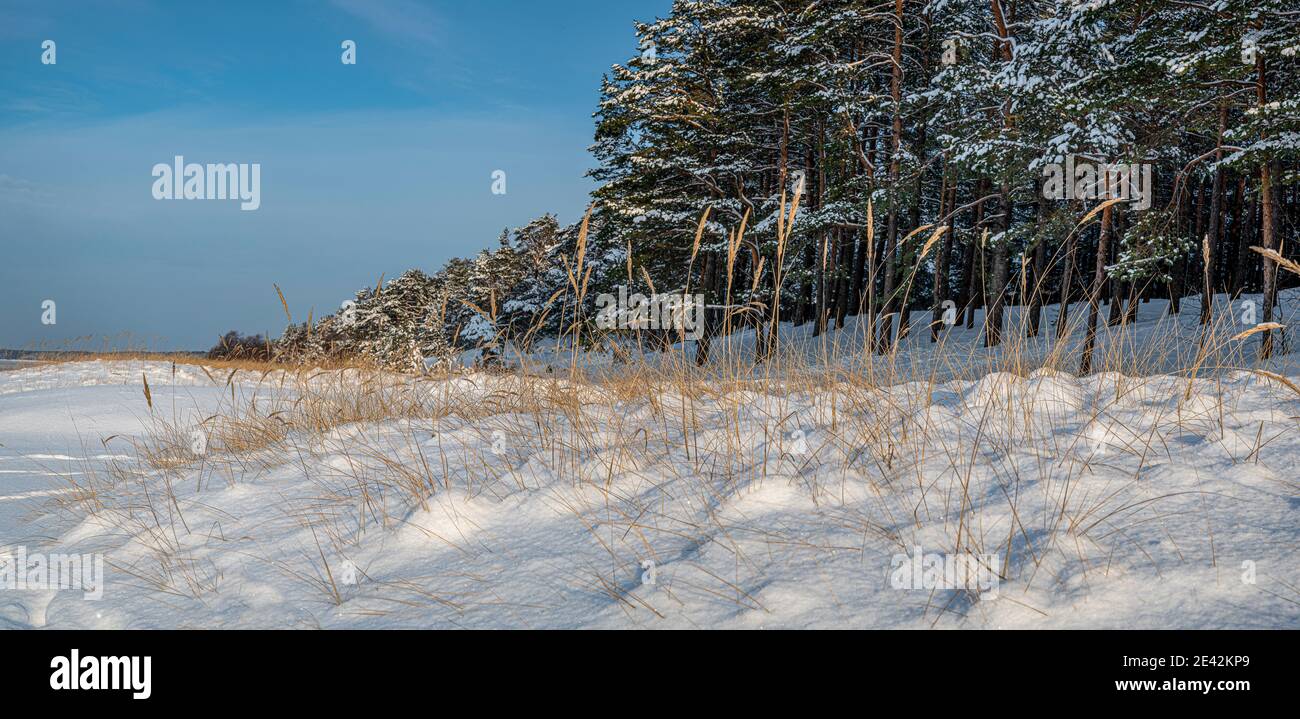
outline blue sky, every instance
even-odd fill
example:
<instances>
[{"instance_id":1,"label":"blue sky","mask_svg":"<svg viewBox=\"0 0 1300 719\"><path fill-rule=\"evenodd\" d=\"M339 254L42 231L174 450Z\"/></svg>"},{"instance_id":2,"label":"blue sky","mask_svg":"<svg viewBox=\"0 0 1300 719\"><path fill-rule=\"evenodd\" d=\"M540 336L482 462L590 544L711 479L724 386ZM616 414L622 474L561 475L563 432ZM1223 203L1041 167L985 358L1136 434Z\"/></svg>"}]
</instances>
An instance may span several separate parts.
<instances>
[{"instance_id":1,"label":"blue sky","mask_svg":"<svg viewBox=\"0 0 1300 719\"><path fill-rule=\"evenodd\" d=\"M470 255L495 243L500 232L550 210L569 222L582 212L592 185L586 177L600 75L637 52L633 22L667 14L671 0L442 1L362 0L191 3L134 1L0 2L0 304L0 348L96 348L128 344L156 349L205 349L225 330L280 333L285 321L272 283L282 287L296 320L333 311L361 287L414 266L433 271L450 257ZM230 201L154 201L152 167L177 155L198 163L261 163L261 208L247 213ZM507 194L491 194L492 171L506 171ZM57 324L42 325L42 301L57 302ZM343 40L356 41L356 65L341 63ZM40 63L44 40L56 42L57 64Z\"/></svg>"}]
</instances>

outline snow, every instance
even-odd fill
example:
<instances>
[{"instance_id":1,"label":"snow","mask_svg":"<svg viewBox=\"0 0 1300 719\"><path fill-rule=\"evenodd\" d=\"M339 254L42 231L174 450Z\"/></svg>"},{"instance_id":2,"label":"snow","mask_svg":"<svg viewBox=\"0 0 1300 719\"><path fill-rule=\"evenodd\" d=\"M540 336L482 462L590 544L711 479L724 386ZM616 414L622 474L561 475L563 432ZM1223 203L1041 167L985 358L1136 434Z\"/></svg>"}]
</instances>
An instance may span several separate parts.
<instances>
[{"instance_id":1,"label":"snow","mask_svg":"<svg viewBox=\"0 0 1300 719\"><path fill-rule=\"evenodd\" d=\"M0 549L105 555L104 598L90 602L78 591L0 589L0 626L66 628L257 627L569 627L1230 628L1300 627L1300 562L1296 561L1300 395L1272 378L1244 369L1137 377L1109 371L1082 378L1049 369L902 382L892 386L739 386L687 397L672 386L635 393L559 380L472 373L446 380L387 375L388 387L425 395L441 412L290 433L287 443L233 456L216 453L161 470L144 464L134 445L160 426L190 428L236 399L290 407L304 388L363 382L359 373L321 373L301 386L287 373L228 373L148 361L49 364L0 372ZM920 553L994 558L1002 574L994 589L896 588L890 573L919 548ZM1155 343L1168 330L1143 307L1135 343ZM87 485L98 491L95 513L71 503ZM1288 359L1272 368L1297 383L1300 373ZM571 398L533 407L525 397ZM141 375L148 378L153 408L144 399ZM925 350L924 330L908 340ZM918 368L934 357L918 351ZM1294 316L1294 292L1283 315Z\"/></svg>"}]
</instances>

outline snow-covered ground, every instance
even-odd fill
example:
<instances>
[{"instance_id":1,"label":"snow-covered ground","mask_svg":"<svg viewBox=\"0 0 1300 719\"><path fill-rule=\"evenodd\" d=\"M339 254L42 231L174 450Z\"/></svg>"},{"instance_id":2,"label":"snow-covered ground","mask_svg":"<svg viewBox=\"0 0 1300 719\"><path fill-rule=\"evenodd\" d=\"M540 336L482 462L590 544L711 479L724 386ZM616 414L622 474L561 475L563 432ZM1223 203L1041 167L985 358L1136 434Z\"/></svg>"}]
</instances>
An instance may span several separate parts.
<instances>
[{"instance_id":1,"label":"snow-covered ground","mask_svg":"<svg viewBox=\"0 0 1300 719\"><path fill-rule=\"evenodd\" d=\"M103 599L87 600L82 591L5 588L0 569L0 626L68 628L241 627L665 627L1151 628L1300 627L1300 391L1268 375L1243 369L1138 378L1107 372L1081 379L1051 370L872 387L853 384L734 386L690 393L672 385L626 388L477 374L445 380L394 377L382 392L415 394L431 409L381 421L345 422L311 431L294 424L283 439L237 454L206 450L172 466L144 462L137 448L160 427L186 429L233 406L256 404L268 424L299 409L303 394L361 379L329 375L294 383L287 375L211 372L159 362L80 362L0 372L0 552L103 555ZM1144 307L1134 343L1177 342ZM1269 368L1300 384L1293 354Z\"/></svg>"}]
</instances>

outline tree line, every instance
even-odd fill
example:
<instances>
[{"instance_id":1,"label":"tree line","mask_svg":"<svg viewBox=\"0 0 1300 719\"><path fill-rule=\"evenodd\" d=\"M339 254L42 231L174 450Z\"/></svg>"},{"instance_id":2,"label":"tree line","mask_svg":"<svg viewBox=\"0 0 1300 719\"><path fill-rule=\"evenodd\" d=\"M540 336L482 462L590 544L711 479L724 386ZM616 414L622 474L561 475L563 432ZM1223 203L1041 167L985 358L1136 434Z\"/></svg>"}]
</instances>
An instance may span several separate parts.
<instances>
[{"instance_id":1,"label":"tree line","mask_svg":"<svg viewBox=\"0 0 1300 719\"><path fill-rule=\"evenodd\" d=\"M667 17L635 26L640 41L632 58L607 72L596 112L592 208L583 222L563 227L550 215L503 235L498 247L429 275L416 270L358 293L352 311L290 327L278 344L287 356L364 353L396 367L474 346L498 348L572 332L590 322L592 297L624 285L645 292L699 291L711 308L698 357L707 360L708 338L742 325L760 332L759 360L776 349L779 322L810 323L816 335L859 315L870 333L869 350L889 354L914 328L909 313L929 309L932 341L949 322L980 328L986 345L997 346L1012 332L1007 308L1020 307L1028 336L1043 333L1043 307L1059 304L1058 335L1081 322L1086 335L1081 370L1088 372L1099 324L1129 322L1142 301L1200 296L1199 322L1213 322L1213 294L1261 293L1260 322L1272 323L1280 279L1275 258L1292 254L1300 202L1300 10L1285 0L821 0L678 0ZM1261 356L1274 353L1277 332L1261 331ZM1070 176L1058 183L1062 167L1083 168L1087 183ZM1083 302L1083 316L1069 317L1069 304ZM1140 194L1119 197L1117 181ZM1134 169L1117 176L1107 166Z\"/></svg>"}]
</instances>

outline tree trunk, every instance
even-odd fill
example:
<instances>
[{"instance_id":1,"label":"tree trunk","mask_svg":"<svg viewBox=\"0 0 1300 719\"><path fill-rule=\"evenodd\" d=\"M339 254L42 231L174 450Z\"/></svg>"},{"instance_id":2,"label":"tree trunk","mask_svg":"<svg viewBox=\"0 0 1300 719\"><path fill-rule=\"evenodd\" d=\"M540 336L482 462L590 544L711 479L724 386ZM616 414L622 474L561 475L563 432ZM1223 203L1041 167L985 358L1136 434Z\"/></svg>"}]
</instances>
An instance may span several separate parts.
<instances>
[{"instance_id":1,"label":"tree trunk","mask_svg":"<svg viewBox=\"0 0 1300 719\"><path fill-rule=\"evenodd\" d=\"M843 328L848 310L848 300L852 292L848 270L852 266L854 246L850 233L841 227L835 230L839 247L839 259L833 269L836 277L835 325L837 329Z\"/></svg>"},{"instance_id":2,"label":"tree trunk","mask_svg":"<svg viewBox=\"0 0 1300 719\"><path fill-rule=\"evenodd\" d=\"M904 5L903 0L895 0L895 33L892 57L891 82L891 97L894 109L890 143L889 188L890 193L885 254L885 273L882 290L883 296L882 317L883 321L878 329L876 348L878 354L885 354L892 344L892 326L893 318L889 316L897 305L895 297L898 265L898 184L900 169L900 154L902 127L901 106L901 93Z\"/></svg>"},{"instance_id":3,"label":"tree trunk","mask_svg":"<svg viewBox=\"0 0 1300 719\"><path fill-rule=\"evenodd\" d=\"M1031 278L1028 287L1028 312L1026 336L1032 338L1040 334L1043 300L1043 292L1047 279L1045 275L1046 249L1046 239L1043 235L1043 226L1049 213L1049 203L1042 191L1042 182L1040 178L1035 184L1037 204L1035 243L1029 274Z\"/></svg>"},{"instance_id":4,"label":"tree trunk","mask_svg":"<svg viewBox=\"0 0 1300 719\"><path fill-rule=\"evenodd\" d=\"M706 251L703 270L701 274L702 280L698 292L703 295L706 306L699 315L703 324L701 335L696 345L695 362L701 366L708 362L711 340L716 324L707 305L716 302L716 295L714 289L716 284L718 260L716 252Z\"/></svg>"},{"instance_id":5,"label":"tree trunk","mask_svg":"<svg viewBox=\"0 0 1300 719\"><path fill-rule=\"evenodd\" d=\"M1078 231L1071 231L1067 238L1060 289L1059 308L1057 322L1056 335L1058 340L1064 338L1068 332L1069 326L1069 304L1073 294L1074 272L1077 264L1078 246ZM1075 209L1071 205L1071 211Z\"/></svg>"},{"instance_id":6,"label":"tree trunk","mask_svg":"<svg viewBox=\"0 0 1300 719\"><path fill-rule=\"evenodd\" d=\"M1131 282L1111 281L1110 286L1110 301L1107 322L1107 326L1115 326L1121 323L1123 316L1123 304L1124 298L1131 289ZM1118 261L1119 249L1123 236L1123 227L1124 215L1122 210L1118 210L1113 214L1111 252L1108 262L1113 264Z\"/></svg>"},{"instance_id":7,"label":"tree trunk","mask_svg":"<svg viewBox=\"0 0 1300 719\"><path fill-rule=\"evenodd\" d=\"M943 303L949 299L948 279L950 258L954 236L953 228L956 220L955 216L947 219L948 228L940 242L938 253L936 257L933 284L934 306L931 327L931 342L936 342L943 322ZM958 183L955 177L948 193L947 212L951 213L956 208ZM944 212L941 208L940 217L944 218Z\"/></svg>"},{"instance_id":8,"label":"tree trunk","mask_svg":"<svg viewBox=\"0 0 1300 719\"><path fill-rule=\"evenodd\" d=\"M1209 279L1205 282L1208 289L1203 293L1200 320L1202 325L1209 324L1212 315L1213 297L1213 282L1215 262L1215 248L1218 242L1223 189L1223 172L1216 164L1212 186L1209 223L1208 245L1210 249L1205 270ZM1227 103L1221 103L1216 138L1216 148L1221 148L1227 120ZM1222 161L1223 154L1221 149L1217 149L1215 153L1215 163Z\"/></svg>"},{"instance_id":9,"label":"tree trunk","mask_svg":"<svg viewBox=\"0 0 1300 719\"><path fill-rule=\"evenodd\" d=\"M976 183L976 203L974 211L973 232L966 248L965 263L963 279L963 314L966 328L971 329L974 325L975 310L983 304L982 290L983 286L983 249L981 245L985 211L983 198L987 195L989 181L982 179Z\"/></svg>"},{"instance_id":10,"label":"tree trunk","mask_svg":"<svg viewBox=\"0 0 1300 719\"><path fill-rule=\"evenodd\" d=\"M1265 159L1260 170L1261 183L1260 191L1262 247L1266 249L1276 249L1274 215L1273 174L1270 160ZM1262 321L1267 324L1272 321L1277 289L1276 284L1277 264L1267 258L1262 258L1262 300L1263 306ZM1259 53L1256 58L1257 78L1257 94L1258 106L1262 108L1267 102L1267 80L1264 53ZM1273 352L1274 339L1272 330L1266 330L1261 333L1260 360L1269 360Z\"/></svg>"},{"instance_id":11,"label":"tree trunk","mask_svg":"<svg viewBox=\"0 0 1300 719\"><path fill-rule=\"evenodd\" d=\"M1008 235L1013 207L1007 186L1001 186L999 196L1001 216L999 241L995 243L992 252L991 295L985 318L985 347L1000 346L1004 322L1004 311L1008 289L1009 267L1009 246Z\"/></svg>"},{"instance_id":12,"label":"tree trunk","mask_svg":"<svg viewBox=\"0 0 1300 719\"><path fill-rule=\"evenodd\" d=\"M1079 371L1081 376L1091 374L1093 367L1093 355L1095 351L1097 329L1100 311L1100 302L1106 282L1106 265L1109 249L1112 226L1112 206L1107 206L1102 212L1102 217L1092 283L1089 293L1089 314L1086 334Z\"/></svg>"},{"instance_id":13,"label":"tree trunk","mask_svg":"<svg viewBox=\"0 0 1300 719\"><path fill-rule=\"evenodd\" d=\"M1254 263L1249 248L1251 235L1243 230L1249 223L1243 224L1243 212L1247 203L1247 181L1244 177L1239 180L1232 204L1230 228L1225 228L1225 234L1231 237L1231 241L1225 246L1234 248L1230 256L1232 260L1229 270L1229 291L1231 296L1235 297L1243 292L1246 275L1242 269ZM1254 209L1253 204L1249 207L1249 214L1253 219Z\"/></svg>"}]
</instances>

